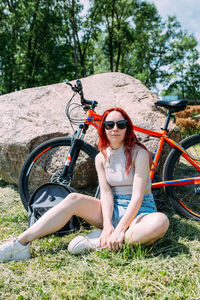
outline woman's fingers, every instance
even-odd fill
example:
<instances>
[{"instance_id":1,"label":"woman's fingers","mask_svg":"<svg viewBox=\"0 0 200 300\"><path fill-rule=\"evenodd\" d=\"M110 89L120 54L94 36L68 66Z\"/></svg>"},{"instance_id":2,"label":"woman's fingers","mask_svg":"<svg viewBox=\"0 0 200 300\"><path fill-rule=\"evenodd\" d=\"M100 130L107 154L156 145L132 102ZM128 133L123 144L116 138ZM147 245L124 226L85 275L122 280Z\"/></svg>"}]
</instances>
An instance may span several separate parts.
<instances>
[{"instance_id":1,"label":"woman's fingers","mask_svg":"<svg viewBox=\"0 0 200 300\"><path fill-rule=\"evenodd\" d=\"M122 248L122 246L124 238L124 232L120 233L120 234L113 231L114 230L109 231L109 232L105 230L102 234L99 241L100 245L102 248L106 248L113 251L116 251Z\"/></svg>"},{"instance_id":2,"label":"woman's fingers","mask_svg":"<svg viewBox=\"0 0 200 300\"><path fill-rule=\"evenodd\" d=\"M119 235L120 234L113 233L109 238L108 242L107 243L107 248L111 250L116 251L120 249L122 249L123 242L124 238L124 233Z\"/></svg>"},{"instance_id":3,"label":"woman's fingers","mask_svg":"<svg viewBox=\"0 0 200 300\"><path fill-rule=\"evenodd\" d=\"M102 248L108 248L107 244L108 244L109 239L111 235L114 230L114 228L115 227L111 226L107 228L106 228L103 230L100 238L99 243Z\"/></svg>"},{"instance_id":4,"label":"woman's fingers","mask_svg":"<svg viewBox=\"0 0 200 300\"><path fill-rule=\"evenodd\" d=\"M107 248L108 238L105 236L104 236L100 238L99 242L101 247L103 248Z\"/></svg>"},{"instance_id":5,"label":"woman's fingers","mask_svg":"<svg viewBox=\"0 0 200 300\"><path fill-rule=\"evenodd\" d=\"M108 244L107 242L107 247L109 250L116 251L122 248L122 242L120 241L115 241L109 240Z\"/></svg>"}]
</instances>

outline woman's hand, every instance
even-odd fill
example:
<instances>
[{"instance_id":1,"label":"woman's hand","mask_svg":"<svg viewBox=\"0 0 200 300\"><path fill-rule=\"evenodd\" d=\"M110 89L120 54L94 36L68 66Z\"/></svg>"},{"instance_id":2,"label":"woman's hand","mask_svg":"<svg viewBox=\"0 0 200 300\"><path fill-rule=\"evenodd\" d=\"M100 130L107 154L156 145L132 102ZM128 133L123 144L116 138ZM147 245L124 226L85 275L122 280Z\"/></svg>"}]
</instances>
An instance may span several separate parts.
<instances>
[{"instance_id":1,"label":"woman's hand","mask_svg":"<svg viewBox=\"0 0 200 300\"><path fill-rule=\"evenodd\" d=\"M110 250L116 251L122 248L123 243L124 239L125 233L123 230L119 229L116 228L110 236L108 241L107 244L107 248Z\"/></svg>"},{"instance_id":2,"label":"woman's hand","mask_svg":"<svg viewBox=\"0 0 200 300\"><path fill-rule=\"evenodd\" d=\"M102 233L100 237L99 243L102 249L103 248L107 248L108 241L110 237L110 236L113 232L114 230L114 226L113 228L112 224L108 226L106 226L104 227Z\"/></svg>"}]
</instances>

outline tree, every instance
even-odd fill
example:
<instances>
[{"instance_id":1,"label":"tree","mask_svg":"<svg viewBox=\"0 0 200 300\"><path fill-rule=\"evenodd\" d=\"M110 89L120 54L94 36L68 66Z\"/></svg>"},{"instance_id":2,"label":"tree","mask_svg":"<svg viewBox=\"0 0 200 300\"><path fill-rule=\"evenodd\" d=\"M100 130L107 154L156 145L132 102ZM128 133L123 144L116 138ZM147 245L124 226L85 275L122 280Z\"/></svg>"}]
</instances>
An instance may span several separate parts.
<instances>
[{"instance_id":1,"label":"tree","mask_svg":"<svg viewBox=\"0 0 200 300\"><path fill-rule=\"evenodd\" d=\"M189 104L199 104L200 98L200 66L197 62L193 64L188 66L181 78L177 76L174 78L174 82L170 84L163 94L164 95L177 95L179 99L187 99L189 102Z\"/></svg>"},{"instance_id":2,"label":"tree","mask_svg":"<svg viewBox=\"0 0 200 300\"><path fill-rule=\"evenodd\" d=\"M148 87L155 90L158 84L167 86L175 79L175 67L178 61L184 60L184 65L188 65L188 56L197 52L195 39L182 30L180 24L175 17L169 17L167 21L163 22L154 4L144 1L139 1L107 0L97 1L93 0L93 5L97 7L101 16L101 22L103 31L98 40L99 48L103 50L95 49L97 61L100 63L96 66L95 71L120 71L133 76L139 79Z\"/></svg>"},{"instance_id":3,"label":"tree","mask_svg":"<svg viewBox=\"0 0 200 300\"><path fill-rule=\"evenodd\" d=\"M69 31L63 11L63 1L47 0L27 0L25 5L23 0L8 0L0 4L1 24L0 38L2 42L0 48L1 84L1 93L7 93L14 90L62 81L64 78L72 79L74 70L72 59L72 49Z\"/></svg>"},{"instance_id":4,"label":"tree","mask_svg":"<svg viewBox=\"0 0 200 300\"><path fill-rule=\"evenodd\" d=\"M10 92L18 88L16 81L17 81L16 75L18 72L18 67L16 61L18 58L17 52L19 40L19 37L21 32L21 28L23 21L21 16L19 12L21 8L21 3L14 1L8 0L0 3L0 41L1 39L0 48L0 89L0 93Z\"/></svg>"},{"instance_id":5,"label":"tree","mask_svg":"<svg viewBox=\"0 0 200 300\"><path fill-rule=\"evenodd\" d=\"M121 69L121 62L126 54L130 46L133 41L133 32L130 23L129 17L131 16L134 9L138 4L138 0L104 0L100 1L94 0L90 2L92 2L98 13L100 19L99 21L103 30L102 36L99 36L101 43L102 49L104 54L107 58L109 62L109 69L112 73L114 71L116 72Z\"/></svg>"},{"instance_id":6,"label":"tree","mask_svg":"<svg viewBox=\"0 0 200 300\"><path fill-rule=\"evenodd\" d=\"M135 12L133 18L135 26L134 33L134 42L130 50L126 60L126 64L124 69L126 73L134 76L139 79L148 87L152 89L156 88L157 84L168 85L171 80L176 76L175 69L177 62L184 59L184 64L187 64L188 58L192 53L196 53L196 42L193 36L191 36L182 30L180 24L175 17L168 17L167 21L163 22L154 5L143 1Z\"/></svg>"},{"instance_id":7,"label":"tree","mask_svg":"<svg viewBox=\"0 0 200 300\"><path fill-rule=\"evenodd\" d=\"M83 77L93 74L93 59L92 61L95 40L99 30L98 23L99 25L99 19L98 12L96 7L91 6L86 15L83 15L82 11L83 7L80 3L80 0L70 0L66 6L70 13L70 17L69 21L71 30L70 34L71 34L73 42L73 53L74 63L76 70L76 78Z\"/></svg>"},{"instance_id":8,"label":"tree","mask_svg":"<svg viewBox=\"0 0 200 300\"><path fill-rule=\"evenodd\" d=\"M175 17L169 17L167 21L163 22L154 4L143 0L89 0L90 6L86 14L83 14L83 6L80 0L27 0L25 5L25 0L5 0L0 3L0 93L6 93L24 88L60 82L66 79L72 79L86 76L101 72L118 71L131 75L139 79L148 87L155 90L158 84L162 84L167 92L172 92L179 89L184 96L189 93L191 99L199 98L199 70L197 44L195 38L182 30L180 24Z\"/></svg>"},{"instance_id":9,"label":"tree","mask_svg":"<svg viewBox=\"0 0 200 300\"><path fill-rule=\"evenodd\" d=\"M74 70L72 59L72 51L71 40L69 37L69 29L65 21L65 16L63 12L63 1L45 0L37 0L35 1L30 1L29 5L27 8L27 15L26 22L28 26L25 35L25 39L26 43L24 49L25 71L24 82L25 80L25 85L29 87L48 83L61 82L65 77L71 78Z\"/></svg>"},{"instance_id":10,"label":"tree","mask_svg":"<svg viewBox=\"0 0 200 300\"><path fill-rule=\"evenodd\" d=\"M194 103L200 98L200 66L198 62L199 57L200 57L198 52L196 48L197 44L196 39L192 35L190 36L183 32L183 36L181 40L177 43L175 56L176 55L177 59L173 63L171 69L171 79L168 84L167 88L164 94L175 93L181 98L185 98Z\"/></svg>"}]
</instances>

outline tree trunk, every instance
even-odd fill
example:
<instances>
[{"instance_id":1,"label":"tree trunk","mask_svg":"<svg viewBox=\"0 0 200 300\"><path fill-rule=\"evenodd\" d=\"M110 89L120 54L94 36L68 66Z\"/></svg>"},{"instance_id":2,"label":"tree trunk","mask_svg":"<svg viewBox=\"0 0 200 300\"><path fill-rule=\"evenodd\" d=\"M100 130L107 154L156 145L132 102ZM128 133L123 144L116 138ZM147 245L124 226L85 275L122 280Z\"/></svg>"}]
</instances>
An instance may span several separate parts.
<instances>
[{"instance_id":1,"label":"tree trunk","mask_svg":"<svg viewBox=\"0 0 200 300\"><path fill-rule=\"evenodd\" d=\"M109 53L110 67L110 71L113 72L113 31L112 24L110 27L109 20L107 17L108 30L109 36L109 43L108 45L109 49Z\"/></svg>"},{"instance_id":2,"label":"tree trunk","mask_svg":"<svg viewBox=\"0 0 200 300\"><path fill-rule=\"evenodd\" d=\"M35 58L34 60L35 54L35 43L34 39L36 39L36 36L34 36L34 30L36 26L37 16L40 3L40 0L38 0L35 5L35 11L34 11L32 23L30 25L29 37L28 41L27 50L27 60L26 75L25 73L26 79L27 87L29 87L33 86L33 77L32 79L34 64Z\"/></svg>"},{"instance_id":3,"label":"tree trunk","mask_svg":"<svg viewBox=\"0 0 200 300\"><path fill-rule=\"evenodd\" d=\"M76 32L77 33L76 27L75 10L75 0L72 0L72 11L71 9L72 15L72 30L73 34L72 32L73 44L73 59L75 67L75 78L77 79L79 78L78 69L78 65L77 48Z\"/></svg>"},{"instance_id":4,"label":"tree trunk","mask_svg":"<svg viewBox=\"0 0 200 300\"><path fill-rule=\"evenodd\" d=\"M119 42L118 48L117 59L115 68L115 72L118 72L119 68L119 65L121 53L121 45Z\"/></svg>"}]
</instances>

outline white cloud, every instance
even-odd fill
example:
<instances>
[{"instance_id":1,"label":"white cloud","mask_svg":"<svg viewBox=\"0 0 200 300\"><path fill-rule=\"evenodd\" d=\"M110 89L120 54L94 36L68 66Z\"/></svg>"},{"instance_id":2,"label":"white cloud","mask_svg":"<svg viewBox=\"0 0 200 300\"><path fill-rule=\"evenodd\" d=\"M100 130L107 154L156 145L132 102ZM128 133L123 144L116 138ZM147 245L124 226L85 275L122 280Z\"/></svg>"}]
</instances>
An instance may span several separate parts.
<instances>
[{"instance_id":1,"label":"white cloud","mask_svg":"<svg viewBox=\"0 0 200 300\"><path fill-rule=\"evenodd\" d=\"M171 0L149 0L149 2L153 2L156 6L161 16L165 19L170 15L170 16L175 15L180 23L183 29L187 30L189 34L193 34L198 41L200 46L200 35L199 31L200 25L200 4L199 0L175 0L177 1Z\"/></svg>"}]
</instances>

